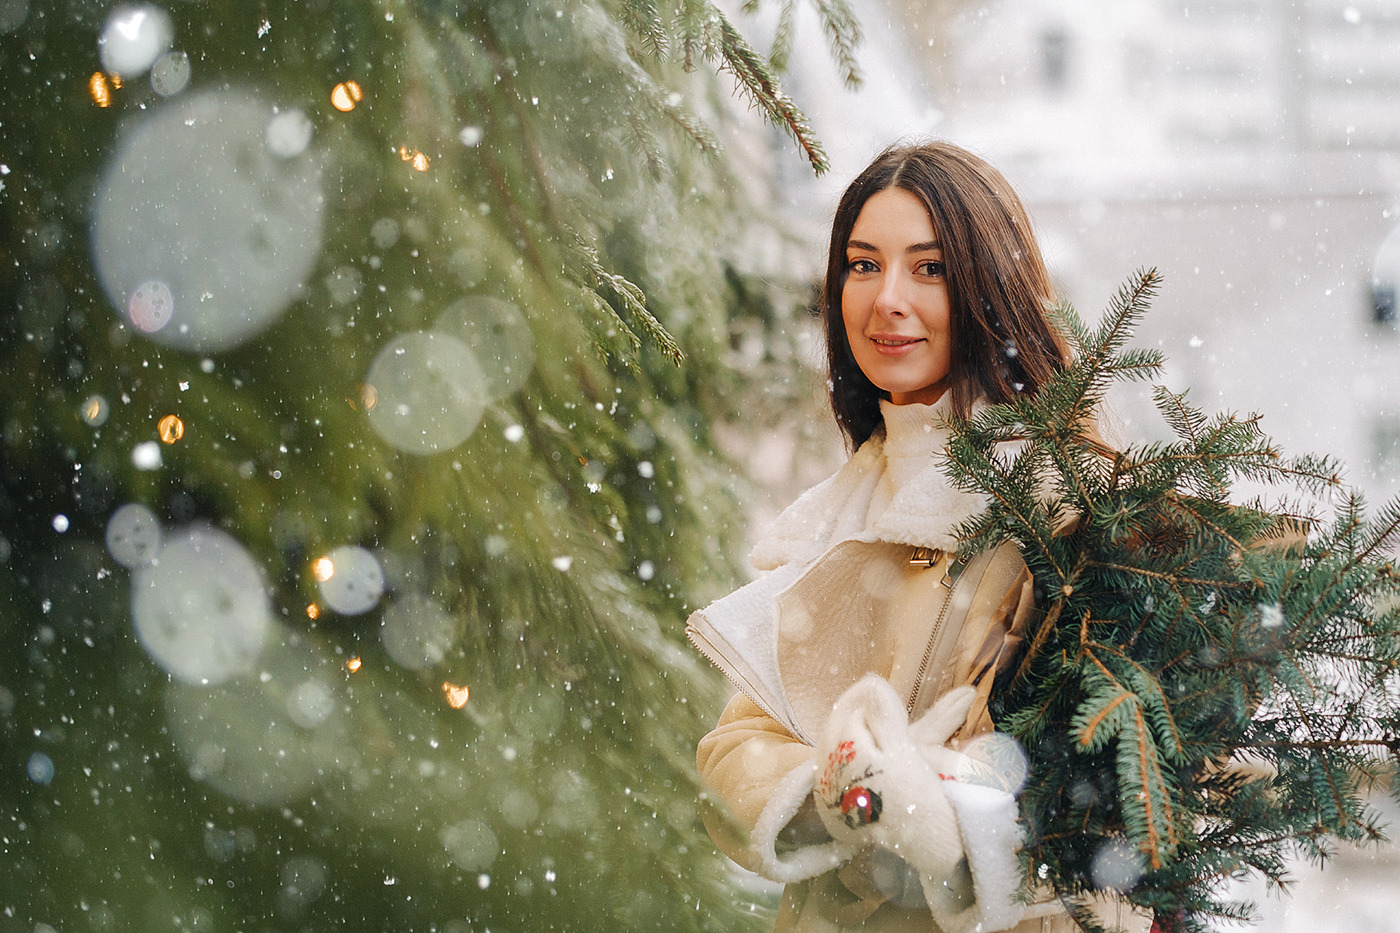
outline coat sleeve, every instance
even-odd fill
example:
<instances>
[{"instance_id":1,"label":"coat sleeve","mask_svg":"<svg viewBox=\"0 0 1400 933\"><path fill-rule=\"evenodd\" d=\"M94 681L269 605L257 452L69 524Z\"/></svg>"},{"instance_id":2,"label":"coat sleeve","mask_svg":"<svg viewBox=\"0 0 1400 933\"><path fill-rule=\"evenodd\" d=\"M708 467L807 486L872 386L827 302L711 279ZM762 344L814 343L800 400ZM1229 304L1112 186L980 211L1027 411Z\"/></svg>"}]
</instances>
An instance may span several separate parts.
<instances>
[{"instance_id":1,"label":"coat sleeve","mask_svg":"<svg viewBox=\"0 0 1400 933\"><path fill-rule=\"evenodd\" d=\"M739 865L775 881L789 882L804 880L837 868L856 853L828 837L810 802L816 770L815 750L792 735L740 692L729 701L715 728L699 741L696 766L706 786L710 805L703 810L706 827L717 846Z\"/></svg>"}]
</instances>

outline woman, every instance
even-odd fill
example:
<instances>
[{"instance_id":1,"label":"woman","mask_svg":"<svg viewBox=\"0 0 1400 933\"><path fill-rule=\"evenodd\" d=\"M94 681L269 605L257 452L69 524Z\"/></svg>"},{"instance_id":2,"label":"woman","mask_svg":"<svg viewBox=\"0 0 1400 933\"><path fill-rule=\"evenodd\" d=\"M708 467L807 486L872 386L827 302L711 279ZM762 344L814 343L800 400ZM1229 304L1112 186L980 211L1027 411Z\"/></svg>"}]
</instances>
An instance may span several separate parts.
<instances>
[{"instance_id":1,"label":"woman","mask_svg":"<svg viewBox=\"0 0 1400 933\"><path fill-rule=\"evenodd\" d=\"M694 642L741 688L697 750L699 771L722 808L706 817L716 842L739 863L787 884L777 930L983 931L1076 929L1060 904L1021 904L1015 774L986 768L991 722L985 702L998 672L1011 663L1033 605L1032 583L1013 545L960 562L953 529L983 509L981 500L951 487L943 472L948 417L1039 390L1066 362L1066 346L1044 315L1054 296L1027 214L1003 176L980 158L946 142L888 149L851 183L835 211L823 297L832 408L854 452L845 466L782 513L750 556L762 577L692 616L688 630ZM1096 905L1104 923L1146 929L1148 922L1107 902Z\"/></svg>"}]
</instances>

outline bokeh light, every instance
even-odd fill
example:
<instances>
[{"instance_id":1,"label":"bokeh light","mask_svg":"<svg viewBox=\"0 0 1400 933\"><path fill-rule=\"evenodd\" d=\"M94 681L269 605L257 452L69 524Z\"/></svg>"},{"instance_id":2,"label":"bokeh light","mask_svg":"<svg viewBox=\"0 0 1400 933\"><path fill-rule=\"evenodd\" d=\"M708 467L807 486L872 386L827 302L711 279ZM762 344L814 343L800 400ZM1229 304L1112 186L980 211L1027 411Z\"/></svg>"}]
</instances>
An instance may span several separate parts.
<instances>
[{"instance_id":1,"label":"bokeh light","mask_svg":"<svg viewBox=\"0 0 1400 933\"><path fill-rule=\"evenodd\" d=\"M29 0L0 0L0 35L16 30L23 25L28 16L30 4Z\"/></svg>"},{"instance_id":2,"label":"bokeh light","mask_svg":"<svg viewBox=\"0 0 1400 933\"><path fill-rule=\"evenodd\" d=\"M996 788L1012 794L1018 793L1024 785L1029 773L1029 759L1019 742L1009 735L999 732L988 732L975 737L962 750L964 754L960 761L958 779L965 783L978 784Z\"/></svg>"},{"instance_id":3,"label":"bokeh light","mask_svg":"<svg viewBox=\"0 0 1400 933\"><path fill-rule=\"evenodd\" d=\"M322 598L326 605L336 612L345 615L362 614L378 604L385 588L385 576L379 561L369 550L358 546L341 546L334 549L326 556L315 562L314 571Z\"/></svg>"},{"instance_id":4,"label":"bokeh light","mask_svg":"<svg viewBox=\"0 0 1400 933\"><path fill-rule=\"evenodd\" d=\"M354 301L359 297L363 284L363 277L359 270L349 264L337 266L325 275L324 282L333 303L337 305L345 305Z\"/></svg>"},{"instance_id":5,"label":"bokeh light","mask_svg":"<svg viewBox=\"0 0 1400 933\"><path fill-rule=\"evenodd\" d=\"M336 700L331 687L321 679L313 677L302 682L289 694L287 704L288 713L294 722L304 728L315 728L325 723L335 711Z\"/></svg>"},{"instance_id":6,"label":"bokeh light","mask_svg":"<svg viewBox=\"0 0 1400 933\"><path fill-rule=\"evenodd\" d=\"M118 564L129 569L136 569L153 563L162 546L163 532L159 519L151 509L141 503L128 503L118 508L109 519L105 533L105 542L109 553Z\"/></svg>"},{"instance_id":7,"label":"bokeh light","mask_svg":"<svg viewBox=\"0 0 1400 933\"><path fill-rule=\"evenodd\" d=\"M272 154L280 158L292 158L305 152L311 141L314 130L313 124L305 112L297 108L292 108L275 114L268 122L266 132L267 147Z\"/></svg>"},{"instance_id":8,"label":"bokeh light","mask_svg":"<svg viewBox=\"0 0 1400 933\"><path fill-rule=\"evenodd\" d=\"M440 830L439 839L454 863L464 871L484 871L490 868L501 851L497 836L487 824L477 819L468 819L447 825Z\"/></svg>"},{"instance_id":9,"label":"bokeh light","mask_svg":"<svg viewBox=\"0 0 1400 933\"><path fill-rule=\"evenodd\" d=\"M279 872L281 885L277 898L278 915L284 920L293 921L301 917L308 908L323 896L329 886L329 872L325 862L318 858L306 855L296 855L288 859Z\"/></svg>"},{"instance_id":10,"label":"bokeh light","mask_svg":"<svg viewBox=\"0 0 1400 933\"><path fill-rule=\"evenodd\" d=\"M26 774L34 783L47 786L52 782L56 769L51 757L42 752L33 752L26 763Z\"/></svg>"},{"instance_id":11,"label":"bokeh light","mask_svg":"<svg viewBox=\"0 0 1400 933\"><path fill-rule=\"evenodd\" d=\"M401 234L401 227L395 219L388 217L380 217L371 226L370 235L377 248L384 250L391 249L399 241Z\"/></svg>"},{"instance_id":12,"label":"bokeh light","mask_svg":"<svg viewBox=\"0 0 1400 933\"><path fill-rule=\"evenodd\" d=\"M154 441L146 441L133 446L131 457L133 465L138 471L153 471L161 467L163 460L159 444Z\"/></svg>"},{"instance_id":13,"label":"bokeh light","mask_svg":"<svg viewBox=\"0 0 1400 933\"><path fill-rule=\"evenodd\" d=\"M152 89L161 97L172 97L185 89L189 84L192 72L190 60L186 52L180 51L172 51L161 56L152 66L150 72L150 81Z\"/></svg>"},{"instance_id":14,"label":"bokeh light","mask_svg":"<svg viewBox=\"0 0 1400 933\"><path fill-rule=\"evenodd\" d=\"M113 90L112 83L104 73L98 71L91 75L88 86L89 95L95 104L101 108L108 108L112 102Z\"/></svg>"},{"instance_id":15,"label":"bokeh light","mask_svg":"<svg viewBox=\"0 0 1400 933\"><path fill-rule=\"evenodd\" d=\"M375 390L376 404L366 407L371 427L388 443L405 452L423 455L450 449L465 441L480 423L487 397L485 381L475 354L462 339L439 332L413 331L397 337L379 352L365 380Z\"/></svg>"},{"instance_id":16,"label":"bokeh light","mask_svg":"<svg viewBox=\"0 0 1400 933\"><path fill-rule=\"evenodd\" d=\"M98 41L99 55L105 71L127 78L146 72L159 57L169 50L174 37L172 21L164 10L151 4L118 6L109 16Z\"/></svg>"},{"instance_id":17,"label":"bokeh light","mask_svg":"<svg viewBox=\"0 0 1400 933\"><path fill-rule=\"evenodd\" d=\"M153 333L163 328L172 318L174 307L174 299L167 283L157 280L150 280L141 283L133 290L127 304L128 317L134 326L146 333Z\"/></svg>"},{"instance_id":18,"label":"bokeh light","mask_svg":"<svg viewBox=\"0 0 1400 933\"><path fill-rule=\"evenodd\" d=\"M455 301L439 318L435 325L437 332L460 338L471 348L481 368L488 400L495 401L509 396L522 386L533 368L535 360L535 347L533 333L523 313L514 303L503 299L485 296L472 296Z\"/></svg>"},{"instance_id":19,"label":"bokeh light","mask_svg":"<svg viewBox=\"0 0 1400 933\"><path fill-rule=\"evenodd\" d=\"M1146 863L1143 854L1122 838L1113 838L1101 844L1095 852L1091 862L1090 874L1096 887L1100 889L1124 892L1132 891L1145 873Z\"/></svg>"},{"instance_id":20,"label":"bokeh light","mask_svg":"<svg viewBox=\"0 0 1400 933\"><path fill-rule=\"evenodd\" d=\"M448 705L454 709L462 709L469 700L470 694L469 687L465 685L457 685L450 682L443 682L442 687Z\"/></svg>"},{"instance_id":21,"label":"bokeh light","mask_svg":"<svg viewBox=\"0 0 1400 933\"><path fill-rule=\"evenodd\" d=\"M420 150L410 149L404 146L400 146L398 152L401 160L410 163L411 167L419 172L423 172L427 171L430 165L429 157Z\"/></svg>"},{"instance_id":22,"label":"bokeh light","mask_svg":"<svg viewBox=\"0 0 1400 933\"><path fill-rule=\"evenodd\" d=\"M308 155L281 159L268 150L266 135L272 108L244 91L220 90L181 95L130 125L98 184L93 232L94 259L106 294L115 306L125 310L132 324L159 342L183 349L216 351L237 346L269 326L303 291L321 247L324 205L318 162Z\"/></svg>"},{"instance_id":23,"label":"bokeh light","mask_svg":"<svg viewBox=\"0 0 1400 933\"><path fill-rule=\"evenodd\" d=\"M381 641L387 653L396 664L411 670L425 670L443 661L447 653L456 643L460 634L459 622L437 601L425 595L411 593L387 606L384 612L381 628Z\"/></svg>"},{"instance_id":24,"label":"bokeh light","mask_svg":"<svg viewBox=\"0 0 1400 933\"><path fill-rule=\"evenodd\" d=\"M177 680L195 684L216 684L251 669L261 654L271 618L269 600L259 566L238 541L221 530L201 524L167 536L153 563L139 567L132 582L132 615L138 637L149 655Z\"/></svg>"},{"instance_id":25,"label":"bokeh light","mask_svg":"<svg viewBox=\"0 0 1400 933\"><path fill-rule=\"evenodd\" d=\"M85 424L92 427L100 427L107 422L110 412L110 407L107 401L103 396L95 394L86 399L81 406L80 415Z\"/></svg>"},{"instance_id":26,"label":"bokeh light","mask_svg":"<svg viewBox=\"0 0 1400 933\"><path fill-rule=\"evenodd\" d=\"M364 92L360 85L354 80L349 80L338 84L333 88L331 96L332 103L335 108L343 112L350 112L364 97Z\"/></svg>"},{"instance_id":27,"label":"bokeh light","mask_svg":"<svg viewBox=\"0 0 1400 933\"><path fill-rule=\"evenodd\" d=\"M158 421L158 431L161 441L168 445L174 444L184 436L184 425L181 419L173 414L167 414Z\"/></svg>"},{"instance_id":28,"label":"bokeh light","mask_svg":"<svg viewBox=\"0 0 1400 933\"><path fill-rule=\"evenodd\" d=\"M269 642L271 646L257 667L217 685L201 687L177 682L166 692L166 721L171 740L188 766L191 776L245 803L268 805L285 803L308 792L326 773L343 771L351 751L341 693L331 685L330 668L292 632L278 628Z\"/></svg>"}]
</instances>

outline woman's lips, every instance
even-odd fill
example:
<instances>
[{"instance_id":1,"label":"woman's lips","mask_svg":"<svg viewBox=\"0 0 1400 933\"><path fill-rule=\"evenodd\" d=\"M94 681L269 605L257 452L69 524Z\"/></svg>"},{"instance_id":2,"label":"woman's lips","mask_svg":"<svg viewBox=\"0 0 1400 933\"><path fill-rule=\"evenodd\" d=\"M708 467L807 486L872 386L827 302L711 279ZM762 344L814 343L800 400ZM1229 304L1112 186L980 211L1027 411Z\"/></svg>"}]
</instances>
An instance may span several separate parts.
<instances>
[{"instance_id":1,"label":"woman's lips","mask_svg":"<svg viewBox=\"0 0 1400 933\"><path fill-rule=\"evenodd\" d=\"M889 335L873 335L868 338L879 353L889 356L901 356L911 352L913 347L922 342L924 338L904 337Z\"/></svg>"}]
</instances>

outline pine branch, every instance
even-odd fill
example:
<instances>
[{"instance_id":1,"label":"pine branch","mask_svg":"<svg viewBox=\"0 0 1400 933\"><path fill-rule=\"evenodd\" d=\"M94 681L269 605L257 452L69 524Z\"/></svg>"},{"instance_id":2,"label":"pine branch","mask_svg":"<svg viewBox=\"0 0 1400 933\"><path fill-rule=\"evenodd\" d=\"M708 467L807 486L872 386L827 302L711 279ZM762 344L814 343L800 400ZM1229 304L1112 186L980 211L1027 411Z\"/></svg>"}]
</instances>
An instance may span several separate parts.
<instances>
[{"instance_id":1,"label":"pine branch","mask_svg":"<svg viewBox=\"0 0 1400 933\"><path fill-rule=\"evenodd\" d=\"M1375 535L1363 546L1355 546L1348 548L1352 556L1344 563L1316 597L1308 611L1298 624L1299 628L1305 628L1315 620L1319 610L1330 603L1328 599L1347 584L1347 571L1359 568L1378 550L1392 542L1400 532L1400 502L1396 502L1387 508L1385 521L1379 533ZM1359 518L1361 503L1359 495L1352 494L1346 511L1340 521L1346 528L1345 536L1349 536L1362 528L1363 524Z\"/></svg>"},{"instance_id":2,"label":"pine branch","mask_svg":"<svg viewBox=\"0 0 1400 933\"><path fill-rule=\"evenodd\" d=\"M1027 677L1034 662L1038 660L1050 638L1056 631L1060 617L1067 601L1064 597L1053 600L1048 611L1037 627L1031 642L1023 655L1019 665L1010 682L1008 689L1014 688L1022 684ZM1088 617L1087 610L1083 622L1087 625Z\"/></svg>"},{"instance_id":3,"label":"pine branch","mask_svg":"<svg viewBox=\"0 0 1400 933\"><path fill-rule=\"evenodd\" d=\"M804 115L779 87L777 80L765 62L751 47L729 20L716 11L719 20L720 50L724 69L735 75L741 89L772 123L785 129L804 152L815 173L820 175L830 167L828 159Z\"/></svg>"},{"instance_id":4,"label":"pine branch","mask_svg":"<svg viewBox=\"0 0 1400 933\"><path fill-rule=\"evenodd\" d=\"M1200 410L1186 403L1187 392L1177 393L1173 392L1165 386L1159 385L1154 387L1153 395L1156 406L1172 429L1186 440L1187 446L1194 447L1198 446L1206 425L1206 418Z\"/></svg>"},{"instance_id":5,"label":"pine branch","mask_svg":"<svg viewBox=\"0 0 1400 933\"><path fill-rule=\"evenodd\" d=\"M787 70L795 39L796 27L796 0L783 0L768 57L770 67L773 72L781 74ZM745 12L752 12L759 4L751 0L744 5Z\"/></svg>"},{"instance_id":6,"label":"pine branch","mask_svg":"<svg viewBox=\"0 0 1400 933\"><path fill-rule=\"evenodd\" d=\"M575 233L572 240L570 254L576 261L576 265L565 270L583 289L586 297L592 295L588 302L591 309L618 330L634 352L640 349L640 339L608 302L595 292L600 288L606 288L616 295L625 309L639 321L645 334L668 356L679 366L684 357L679 345L647 308L642 290L621 275L608 272L599 261L597 251Z\"/></svg>"},{"instance_id":7,"label":"pine branch","mask_svg":"<svg viewBox=\"0 0 1400 933\"><path fill-rule=\"evenodd\" d=\"M1121 573L1155 579L1169 584L1175 587L1192 586L1233 589L1252 592L1256 588L1251 584L1239 581L1191 578L1169 573L1158 572L1145 567L1114 563L1106 561L1089 561L1086 566L1117 571Z\"/></svg>"},{"instance_id":8,"label":"pine branch","mask_svg":"<svg viewBox=\"0 0 1400 933\"><path fill-rule=\"evenodd\" d=\"M637 36L643 49L649 54L659 59L665 57L671 46L670 36L655 3L651 0L624 0L621 9L621 17L623 24Z\"/></svg>"},{"instance_id":9,"label":"pine branch","mask_svg":"<svg viewBox=\"0 0 1400 933\"><path fill-rule=\"evenodd\" d=\"M1093 848L1124 833L1142 850L1150 871L1127 898L1175 914L1227 916L1238 910L1221 899L1215 880L1251 868L1279 881L1289 845L1320 853L1329 838L1370 838L1377 829L1360 802L1359 783L1381 766L1369 751L1400 753L1400 577L1387 552L1400 542L1400 502L1390 503L1369 523L1358 495L1350 495L1324 534L1304 511L1233 502L1233 484L1240 478L1318 493L1340 488L1337 465L1322 457L1284 458L1262 430L1260 416L1205 415L1180 394L1156 386L1153 397L1175 440L1116 452L1103 450L1092 437L1093 414L1112 382L1152 375L1161 358L1126 346L1157 282L1147 271L1121 289L1101 324L1087 329L1067 305L1057 313L1076 356L1037 396L986 409L956 428L948 446L948 476L960 488L985 496L987 511L958 528L971 550L1015 540L1047 598L1045 618L1031 628L1024 656L992 694L996 722L1024 743L1032 759L1032 783L1022 798L1023 813L1037 835L1033 857L1059 895L1078 897ZM1265 751L1281 770L1266 794L1218 775L1226 755L1245 748ZM1016 439L1015 456L998 454L997 445ZM1058 501L1038 501L1052 488Z\"/></svg>"},{"instance_id":10,"label":"pine branch","mask_svg":"<svg viewBox=\"0 0 1400 933\"><path fill-rule=\"evenodd\" d=\"M848 88L857 88L861 81L855 50L862 40L859 24L847 0L814 0L814 4L826 30L831 51L841 71L843 81Z\"/></svg>"},{"instance_id":11,"label":"pine branch","mask_svg":"<svg viewBox=\"0 0 1400 933\"><path fill-rule=\"evenodd\" d=\"M682 59L683 67L688 72L693 71L698 67L697 60L709 57L710 42L707 41L707 30L706 25L714 8L707 0L682 0L675 14L680 31L680 43L683 55Z\"/></svg>"},{"instance_id":12,"label":"pine branch","mask_svg":"<svg viewBox=\"0 0 1400 933\"><path fill-rule=\"evenodd\" d=\"M1151 713L1157 722L1157 731L1169 744L1169 757L1174 761L1179 761L1183 755L1184 743L1180 730L1171 712L1170 704L1160 684L1153 673L1116 646L1094 642L1092 648L1113 656L1132 671L1135 694ZM1091 656L1094 663L1106 672L1108 667L1096 657Z\"/></svg>"}]
</instances>

